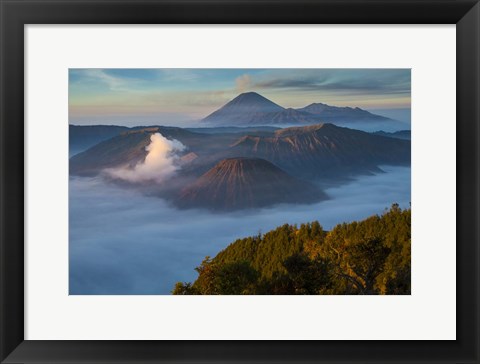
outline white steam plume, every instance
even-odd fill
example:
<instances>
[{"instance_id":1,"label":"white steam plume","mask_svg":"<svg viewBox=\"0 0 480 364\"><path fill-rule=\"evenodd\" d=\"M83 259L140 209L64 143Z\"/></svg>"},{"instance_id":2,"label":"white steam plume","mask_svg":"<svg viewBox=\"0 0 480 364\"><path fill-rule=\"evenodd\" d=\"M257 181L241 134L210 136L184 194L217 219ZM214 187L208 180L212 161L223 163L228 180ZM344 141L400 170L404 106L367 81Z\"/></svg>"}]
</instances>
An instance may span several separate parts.
<instances>
[{"instance_id":1,"label":"white steam plume","mask_svg":"<svg viewBox=\"0 0 480 364\"><path fill-rule=\"evenodd\" d=\"M243 92L242 93L247 91L251 88L252 84L252 80L250 76L247 74L243 74L235 79L236 86L236 90L239 92Z\"/></svg>"},{"instance_id":2,"label":"white steam plume","mask_svg":"<svg viewBox=\"0 0 480 364\"><path fill-rule=\"evenodd\" d=\"M187 147L177 140L170 140L164 137L159 133L155 133L150 137L151 143L145 148L148 153L144 161L131 168L116 168L104 170L112 177L136 183L150 181L161 183L173 176L180 167L176 164L180 157L176 153L185 150Z\"/></svg>"}]
</instances>

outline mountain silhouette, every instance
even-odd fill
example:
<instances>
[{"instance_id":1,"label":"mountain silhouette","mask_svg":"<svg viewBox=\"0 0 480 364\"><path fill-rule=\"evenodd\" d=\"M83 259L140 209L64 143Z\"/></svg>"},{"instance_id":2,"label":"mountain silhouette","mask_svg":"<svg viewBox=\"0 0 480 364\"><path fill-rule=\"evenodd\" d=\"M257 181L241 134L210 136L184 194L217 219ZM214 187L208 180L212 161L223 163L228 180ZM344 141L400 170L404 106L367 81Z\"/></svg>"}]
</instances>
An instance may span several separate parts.
<instances>
[{"instance_id":1,"label":"mountain silhouette","mask_svg":"<svg viewBox=\"0 0 480 364\"><path fill-rule=\"evenodd\" d=\"M257 93L253 92L247 92L239 95L219 109L206 117L202 121L206 123L221 125L245 125L252 124L250 120L263 114L276 113L283 111L285 109Z\"/></svg>"},{"instance_id":2,"label":"mountain silhouette","mask_svg":"<svg viewBox=\"0 0 480 364\"><path fill-rule=\"evenodd\" d=\"M280 125L284 126L305 125L323 123L332 123L340 126L344 126L371 132L382 130L390 132L409 128L407 123L401 122L379 115L374 114L357 107L342 107L332 106L322 103L314 103L302 108L285 108L269 100L256 92L249 92L241 94L203 119L201 123L212 126L247 126Z\"/></svg>"},{"instance_id":3,"label":"mountain silhouette","mask_svg":"<svg viewBox=\"0 0 480 364\"><path fill-rule=\"evenodd\" d=\"M315 115L319 117L325 122L329 122L334 121L339 119L344 120L364 120L366 119L371 121L376 120L380 121L391 120L389 118L371 113L367 111L357 107L354 108L350 107L343 107L331 106L326 104L320 103L313 103L305 107L297 109L298 111L305 112Z\"/></svg>"}]
</instances>

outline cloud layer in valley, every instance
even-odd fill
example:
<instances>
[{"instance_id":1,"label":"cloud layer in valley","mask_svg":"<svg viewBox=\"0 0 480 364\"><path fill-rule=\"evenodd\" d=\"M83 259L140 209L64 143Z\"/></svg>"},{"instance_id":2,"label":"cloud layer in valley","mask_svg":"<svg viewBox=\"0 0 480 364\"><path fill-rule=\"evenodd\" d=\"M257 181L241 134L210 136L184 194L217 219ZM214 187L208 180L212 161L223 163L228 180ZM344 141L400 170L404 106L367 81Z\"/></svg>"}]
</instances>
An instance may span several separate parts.
<instances>
[{"instance_id":1,"label":"cloud layer in valley","mask_svg":"<svg viewBox=\"0 0 480 364\"><path fill-rule=\"evenodd\" d=\"M172 177L176 172L180 168L178 164L179 156L176 154L186 149L186 146L176 139L170 140L164 137L159 132L151 135L151 143L145 148L148 153L144 161L136 165L132 168L116 168L106 169L105 171L109 176L134 183L138 183L150 181L161 183Z\"/></svg>"},{"instance_id":2,"label":"cloud layer in valley","mask_svg":"<svg viewBox=\"0 0 480 364\"><path fill-rule=\"evenodd\" d=\"M71 177L70 182L70 223L69 227L70 241L69 249L70 259L70 294L169 294L176 281L193 281L196 276L195 267L199 265L206 255L214 256L236 239L268 231L285 223L300 223L318 220L326 230L339 223L362 219L373 214L380 214L393 203L399 203L402 208L409 207L411 186L409 167L382 167L387 173L361 177L354 182L326 190L331 199L314 205L286 205L260 210L220 214L212 214L202 210L179 210L169 207L162 199L145 196L133 190L107 184L100 178L83 178Z\"/></svg>"}]
</instances>

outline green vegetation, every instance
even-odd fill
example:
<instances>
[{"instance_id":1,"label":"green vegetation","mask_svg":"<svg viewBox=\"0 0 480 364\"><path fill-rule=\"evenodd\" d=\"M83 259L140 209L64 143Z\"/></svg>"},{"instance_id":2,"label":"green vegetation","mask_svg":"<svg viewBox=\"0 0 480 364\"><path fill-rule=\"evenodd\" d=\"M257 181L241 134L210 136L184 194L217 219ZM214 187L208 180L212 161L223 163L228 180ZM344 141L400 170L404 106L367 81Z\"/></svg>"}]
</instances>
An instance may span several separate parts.
<instances>
[{"instance_id":1,"label":"green vegetation","mask_svg":"<svg viewBox=\"0 0 480 364\"><path fill-rule=\"evenodd\" d=\"M411 209L402 209L396 203L381 216L376 215L359 222L345 223L337 225L329 232L325 232L318 221L299 226L286 224L265 234L236 240L212 259L208 256L196 270L199 275L194 283L177 283L172 293L177 295L186 294L206 295L219 294L336 294L410 294L411 248Z\"/></svg>"}]
</instances>

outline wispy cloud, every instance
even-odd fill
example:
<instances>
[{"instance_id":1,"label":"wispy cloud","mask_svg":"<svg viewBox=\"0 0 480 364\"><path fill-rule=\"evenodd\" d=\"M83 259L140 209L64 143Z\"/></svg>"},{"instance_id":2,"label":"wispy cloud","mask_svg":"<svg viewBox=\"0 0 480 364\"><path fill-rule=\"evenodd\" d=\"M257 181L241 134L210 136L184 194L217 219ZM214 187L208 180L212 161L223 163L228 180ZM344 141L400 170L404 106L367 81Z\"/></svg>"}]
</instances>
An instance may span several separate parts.
<instances>
[{"instance_id":1,"label":"wispy cloud","mask_svg":"<svg viewBox=\"0 0 480 364\"><path fill-rule=\"evenodd\" d=\"M189 69L161 69L159 70L161 78L165 81L187 81L185 82L197 80L200 78L199 74Z\"/></svg>"},{"instance_id":2,"label":"wispy cloud","mask_svg":"<svg viewBox=\"0 0 480 364\"><path fill-rule=\"evenodd\" d=\"M71 72L76 78L76 82L79 83L85 87L90 87L94 91L99 85L106 87L110 91L130 92L141 89L141 85L144 81L140 79L129 77L123 77L102 69L79 69Z\"/></svg>"},{"instance_id":3,"label":"wispy cloud","mask_svg":"<svg viewBox=\"0 0 480 364\"><path fill-rule=\"evenodd\" d=\"M288 89L292 91L320 91L327 90L331 92L343 92L348 91L354 93L360 91L365 94L409 94L411 86L410 75L410 70L406 69L389 70L385 69L365 69L363 70L295 70L291 72L281 72L275 71L262 75L255 79L251 80L254 88L261 89Z\"/></svg>"}]
</instances>

